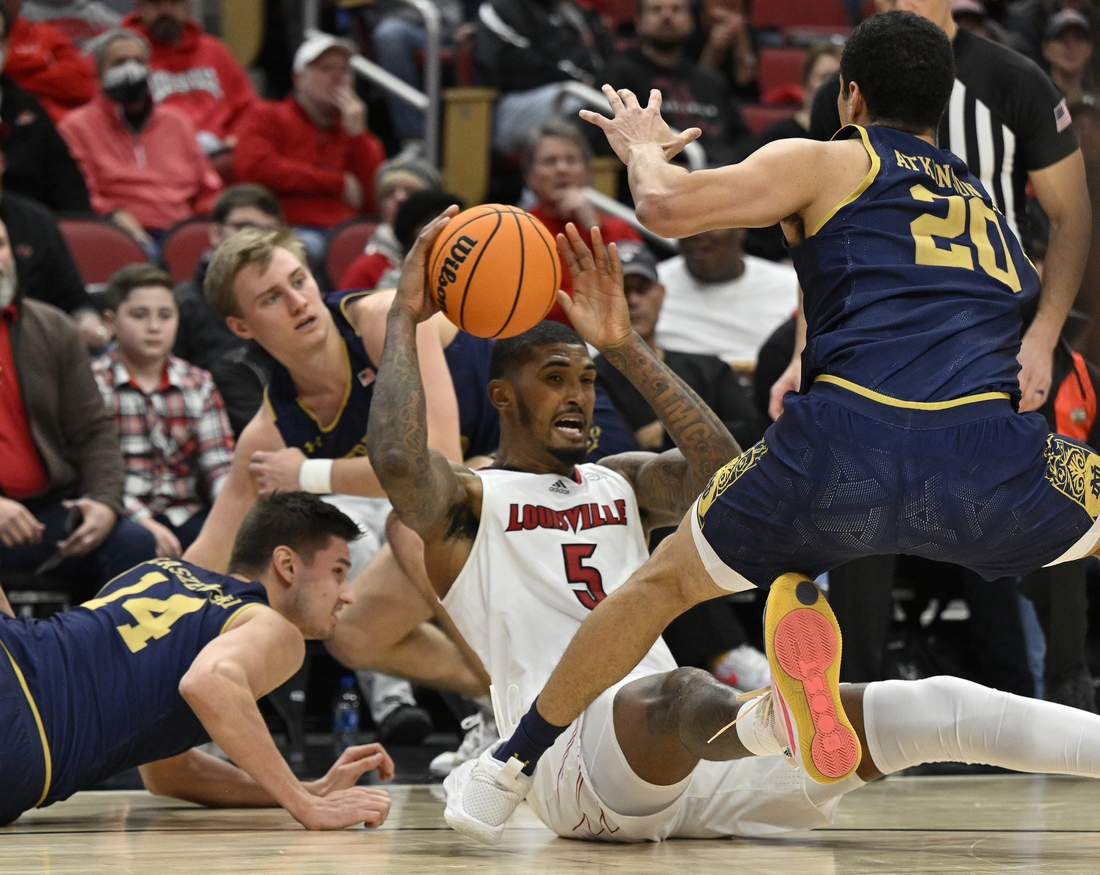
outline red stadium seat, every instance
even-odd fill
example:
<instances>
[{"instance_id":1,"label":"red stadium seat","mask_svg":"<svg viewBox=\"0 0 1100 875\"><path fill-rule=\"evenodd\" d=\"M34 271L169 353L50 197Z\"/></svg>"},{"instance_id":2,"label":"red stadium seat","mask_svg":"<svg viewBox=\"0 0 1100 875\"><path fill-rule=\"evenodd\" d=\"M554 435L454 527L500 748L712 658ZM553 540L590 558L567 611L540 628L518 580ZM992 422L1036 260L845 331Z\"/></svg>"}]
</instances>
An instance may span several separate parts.
<instances>
[{"instance_id":1,"label":"red stadium seat","mask_svg":"<svg viewBox=\"0 0 1100 875\"><path fill-rule=\"evenodd\" d=\"M741 112L753 135L757 136L773 123L789 118L800 108L792 105L767 105L745 104L741 106Z\"/></svg>"},{"instance_id":2,"label":"red stadium seat","mask_svg":"<svg viewBox=\"0 0 1100 875\"><path fill-rule=\"evenodd\" d=\"M829 26L846 27L848 23L845 9L840 0L757 0L753 4L751 12L751 23L758 28L796 28L800 26Z\"/></svg>"},{"instance_id":3,"label":"red stadium seat","mask_svg":"<svg viewBox=\"0 0 1100 875\"><path fill-rule=\"evenodd\" d=\"M334 288L350 264L358 255L363 253L367 242L377 227L377 222L360 218L351 218L334 226L329 232L327 240L325 260L325 270Z\"/></svg>"},{"instance_id":4,"label":"red stadium seat","mask_svg":"<svg viewBox=\"0 0 1100 875\"><path fill-rule=\"evenodd\" d=\"M211 220L205 217L195 216L178 222L166 232L162 242L162 259L167 270L174 282L178 283L193 277L198 263L203 253L211 248L210 237Z\"/></svg>"},{"instance_id":5,"label":"red stadium seat","mask_svg":"<svg viewBox=\"0 0 1100 875\"><path fill-rule=\"evenodd\" d=\"M63 219L58 220L61 232L86 285L97 285L106 283L117 270L129 264L147 261L146 253L129 235L114 225L104 220L92 219Z\"/></svg>"},{"instance_id":6,"label":"red stadium seat","mask_svg":"<svg viewBox=\"0 0 1100 875\"><path fill-rule=\"evenodd\" d=\"M802 67L808 52L806 48L792 47L763 47L759 50L757 76L761 94L788 84L800 85L802 80Z\"/></svg>"}]
</instances>

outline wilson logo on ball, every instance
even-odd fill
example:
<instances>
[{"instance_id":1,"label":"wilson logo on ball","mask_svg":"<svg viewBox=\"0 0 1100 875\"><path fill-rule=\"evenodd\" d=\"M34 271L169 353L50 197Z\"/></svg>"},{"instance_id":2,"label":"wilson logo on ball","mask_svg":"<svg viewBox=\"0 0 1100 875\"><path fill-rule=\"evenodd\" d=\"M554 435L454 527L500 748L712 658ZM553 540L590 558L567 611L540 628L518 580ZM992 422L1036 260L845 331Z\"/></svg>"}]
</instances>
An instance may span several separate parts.
<instances>
[{"instance_id":1,"label":"wilson logo on ball","mask_svg":"<svg viewBox=\"0 0 1100 875\"><path fill-rule=\"evenodd\" d=\"M489 204L469 209L455 216L442 230L432 245L428 265L429 289L438 307L450 321L467 332L486 338L511 337L530 328L544 318L551 307L561 283L562 267L553 236L537 219L517 207Z\"/></svg>"},{"instance_id":2,"label":"wilson logo on ball","mask_svg":"<svg viewBox=\"0 0 1100 875\"><path fill-rule=\"evenodd\" d=\"M444 261L439 270L436 286L436 298L440 310L447 314L446 287L458 281L457 271L465 261L479 241L463 235L450 247L450 255Z\"/></svg>"}]
</instances>

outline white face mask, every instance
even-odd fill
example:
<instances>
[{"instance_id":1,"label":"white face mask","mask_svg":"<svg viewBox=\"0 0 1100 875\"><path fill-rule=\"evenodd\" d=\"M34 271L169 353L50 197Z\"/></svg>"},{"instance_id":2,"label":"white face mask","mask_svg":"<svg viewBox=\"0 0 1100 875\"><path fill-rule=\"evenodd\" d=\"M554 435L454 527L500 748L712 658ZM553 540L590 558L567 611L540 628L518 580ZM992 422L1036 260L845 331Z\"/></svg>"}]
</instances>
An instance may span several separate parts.
<instances>
[{"instance_id":1,"label":"white face mask","mask_svg":"<svg viewBox=\"0 0 1100 875\"><path fill-rule=\"evenodd\" d=\"M17 281L14 272L10 274L4 273L0 273L0 309L7 307L14 299L17 288Z\"/></svg>"}]
</instances>

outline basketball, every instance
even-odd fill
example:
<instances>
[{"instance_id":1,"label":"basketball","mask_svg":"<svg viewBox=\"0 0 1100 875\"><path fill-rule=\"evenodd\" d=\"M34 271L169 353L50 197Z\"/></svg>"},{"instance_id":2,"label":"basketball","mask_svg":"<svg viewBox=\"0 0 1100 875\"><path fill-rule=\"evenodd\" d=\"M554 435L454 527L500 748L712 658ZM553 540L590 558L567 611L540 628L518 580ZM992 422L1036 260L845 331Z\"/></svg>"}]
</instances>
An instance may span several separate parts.
<instances>
[{"instance_id":1,"label":"basketball","mask_svg":"<svg viewBox=\"0 0 1100 875\"><path fill-rule=\"evenodd\" d=\"M487 338L505 338L517 335L531 328L544 318L555 301L555 295L561 284L561 264L554 239L542 223L520 208L490 203L468 209L453 218L436 239L429 256L429 273L431 293L439 309L458 327L472 334Z\"/></svg>"}]
</instances>

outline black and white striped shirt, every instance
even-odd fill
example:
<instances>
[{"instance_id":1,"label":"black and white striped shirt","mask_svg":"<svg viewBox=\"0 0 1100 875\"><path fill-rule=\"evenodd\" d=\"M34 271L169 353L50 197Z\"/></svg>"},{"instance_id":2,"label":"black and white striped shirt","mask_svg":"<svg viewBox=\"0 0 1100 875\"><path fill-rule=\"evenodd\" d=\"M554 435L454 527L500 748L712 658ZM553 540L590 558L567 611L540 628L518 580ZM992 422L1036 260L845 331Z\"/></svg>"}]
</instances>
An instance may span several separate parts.
<instances>
[{"instance_id":1,"label":"black and white striped shirt","mask_svg":"<svg viewBox=\"0 0 1100 875\"><path fill-rule=\"evenodd\" d=\"M1062 97L1046 75L1033 61L1010 49L959 27L953 45L957 76L950 102L938 129L938 145L964 159L973 175L978 177L1010 224L1017 237L1026 225L1026 190L1028 173L1053 165L1074 152L1079 146ZM840 87L838 74L825 82L816 94L811 117L810 136L827 141L840 126L837 99Z\"/></svg>"}]
</instances>

